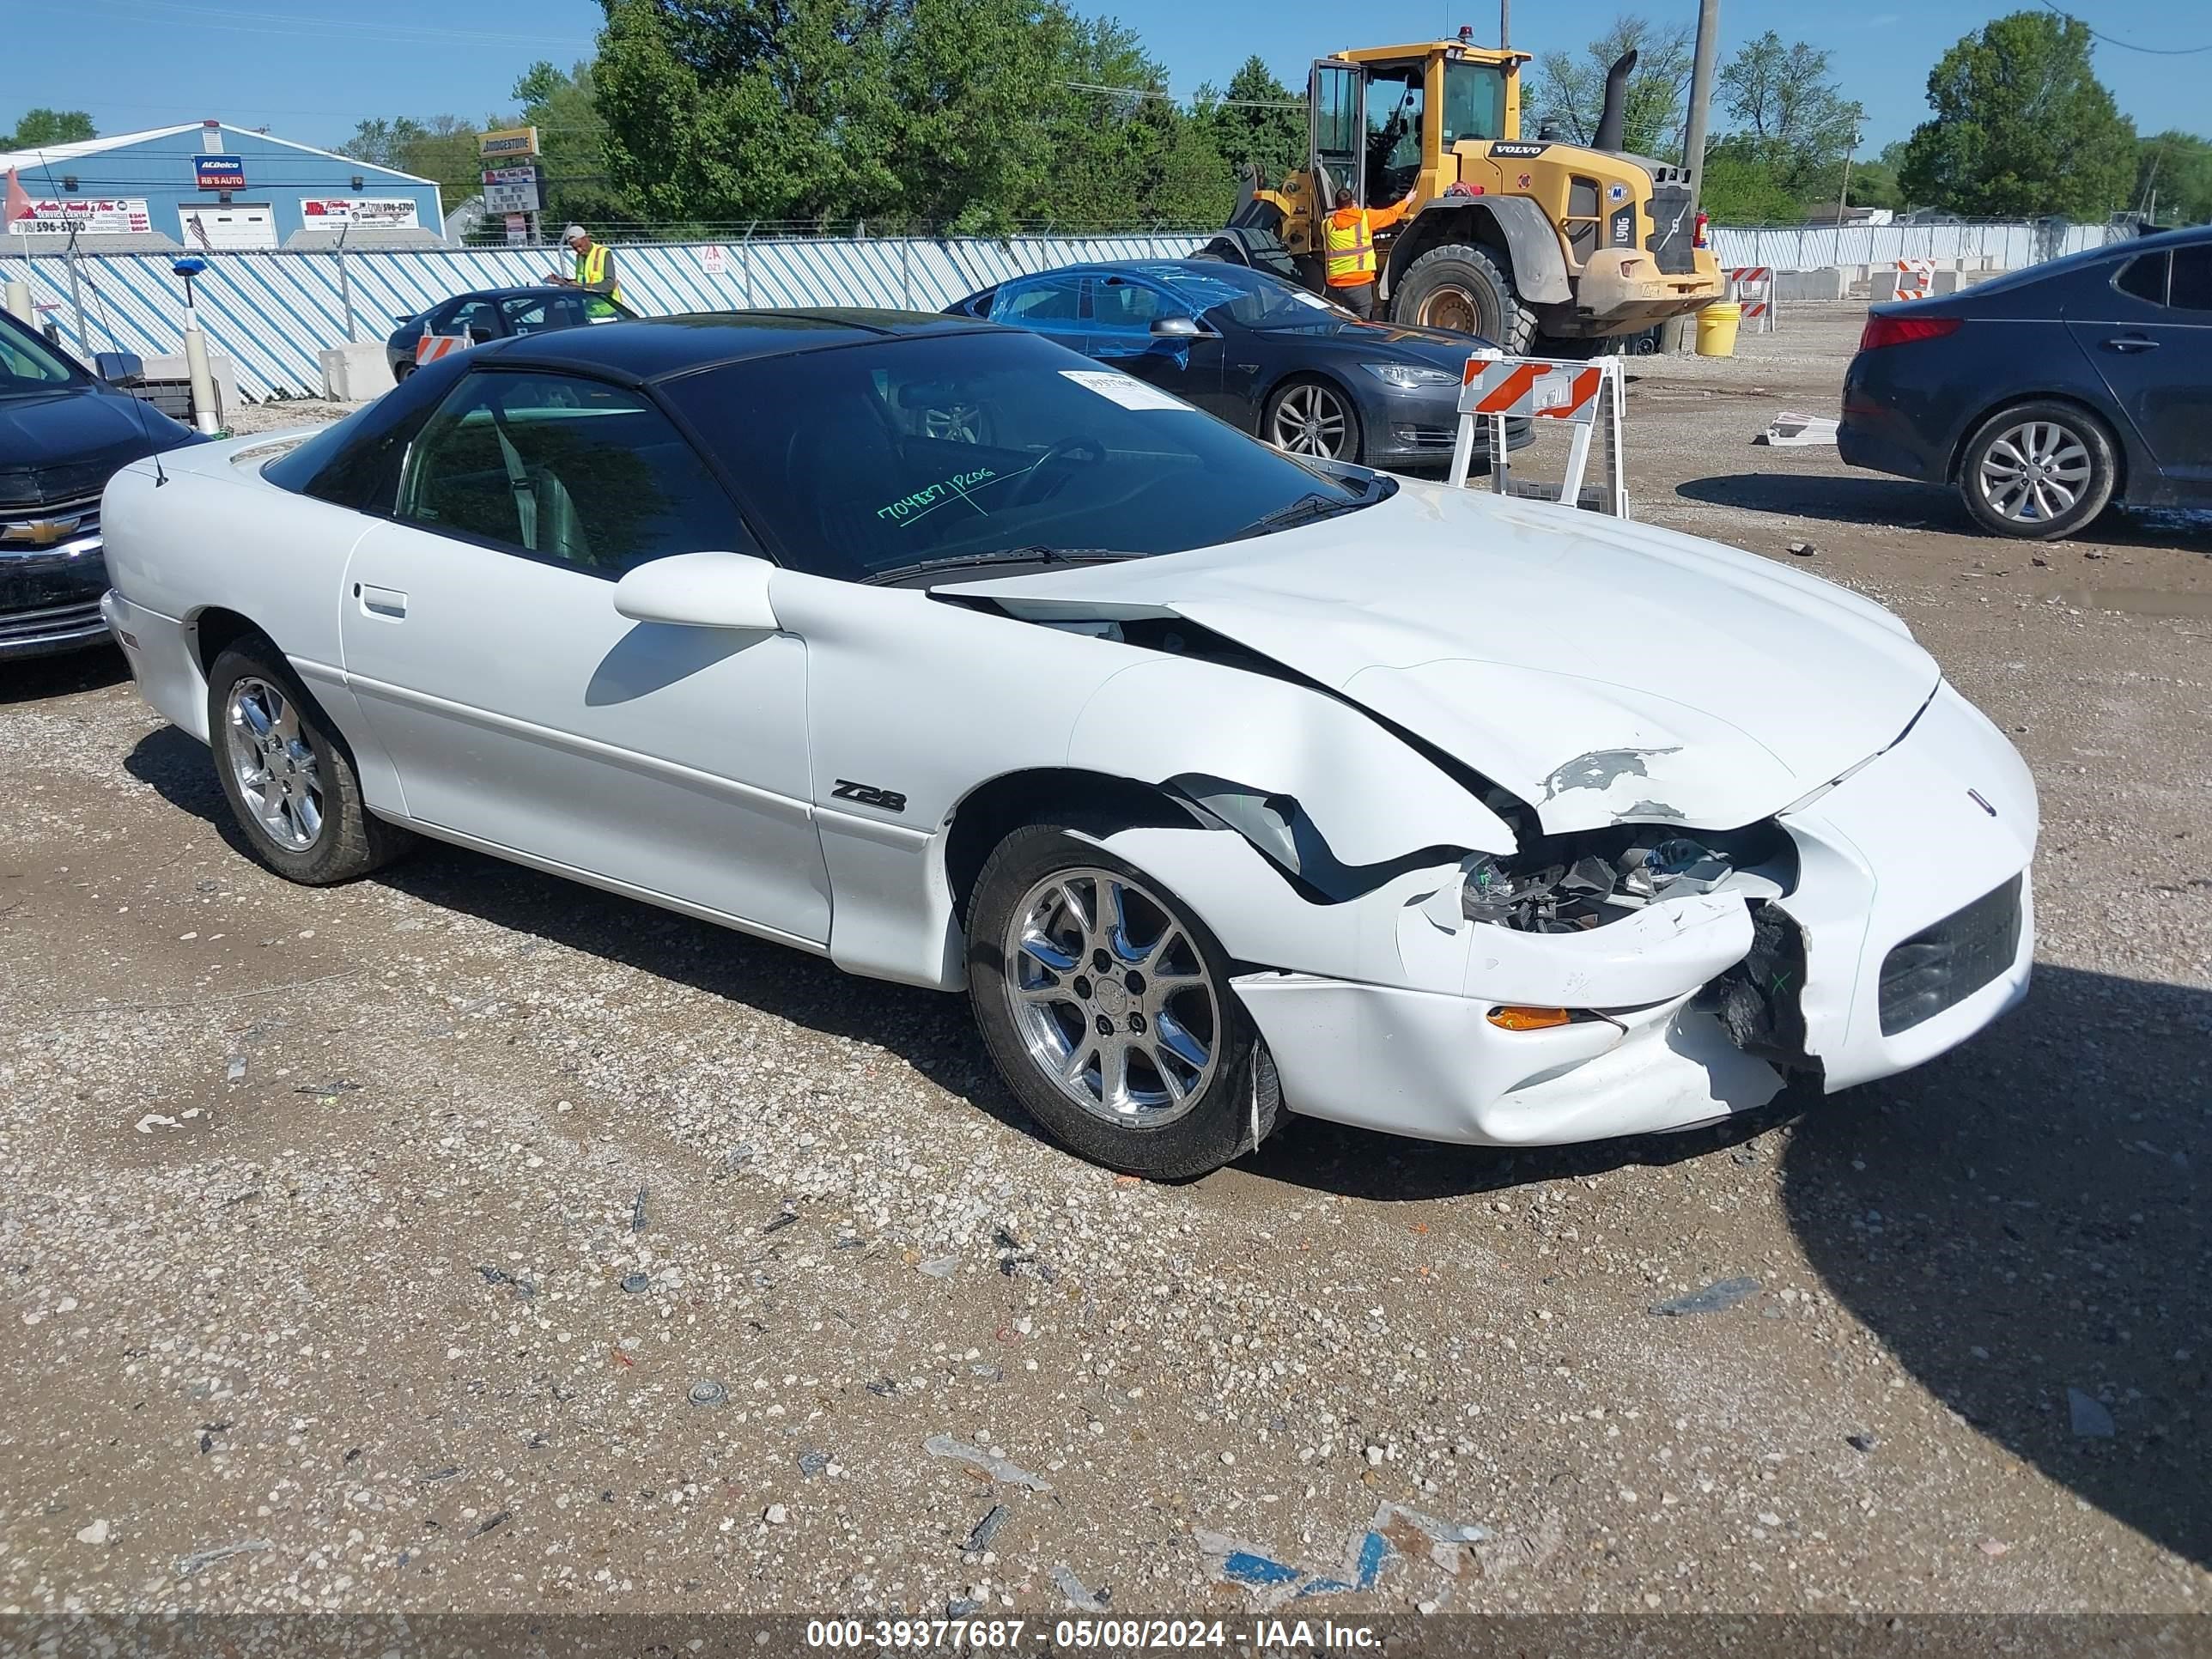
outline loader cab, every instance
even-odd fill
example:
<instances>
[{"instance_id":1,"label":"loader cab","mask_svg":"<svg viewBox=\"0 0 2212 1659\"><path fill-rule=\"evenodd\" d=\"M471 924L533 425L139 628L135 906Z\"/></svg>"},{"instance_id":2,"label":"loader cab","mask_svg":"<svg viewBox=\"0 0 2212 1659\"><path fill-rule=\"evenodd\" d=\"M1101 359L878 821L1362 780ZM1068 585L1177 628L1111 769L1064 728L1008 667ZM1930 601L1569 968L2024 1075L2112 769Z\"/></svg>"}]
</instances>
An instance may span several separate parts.
<instances>
[{"instance_id":1,"label":"loader cab","mask_svg":"<svg viewBox=\"0 0 2212 1659\"><path fill-rule=\"evenodd\" d=\"M1382 206L1398 200L1419 184L1425 197L1439 194L1459 176L1450 152L1461 142L1516 138L1519 130L1518 70L1527 54L1475 47L1463 40L1361 49L1314 61L1310 79L1310 159L1320 184L1314 199L1324 213L1337 185L1347 185L1365 206Z\"/></svg>"}]
</instances>

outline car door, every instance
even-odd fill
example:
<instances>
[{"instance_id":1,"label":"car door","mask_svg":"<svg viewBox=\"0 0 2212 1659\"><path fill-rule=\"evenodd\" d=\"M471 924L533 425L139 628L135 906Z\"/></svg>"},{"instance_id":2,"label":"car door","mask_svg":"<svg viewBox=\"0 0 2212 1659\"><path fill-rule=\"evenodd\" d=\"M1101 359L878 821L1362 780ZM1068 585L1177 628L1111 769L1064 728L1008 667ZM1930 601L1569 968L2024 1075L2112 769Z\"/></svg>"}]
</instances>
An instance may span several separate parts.
<instances>
[{"instance_id":1,"label":"car door","mask_svg":"<svg viewBox=\"0 0 2212 1659\"><path fill-rule=\"evenodd\" d=\"M2173 490L2196 498L2212 492L2212 242L2146 252L2126 264L2108 284L2090 285L2091 300L2069 301L2068 327ZM2130 495L2142 500L2153 492L2131 487Z\"/></svg>"},{"instance_id":2,"label":"car door","mask_svg":"<svg viewBox=\"0 0 2212 1659\"><path fill-rule=\"evenodd\" d=\"M803 643L789 635L635 623L614 611L613 586L623 571L652 558L698 550L757 551L722 487L664 412L641 393L579 376L504 369L490 362L460 378L408 448L390 514L372 525L352 551L341 605L344 672L379 742L391 757L409 816L459 838L814 943L828 939L828 880L809 805Z\"/></svg>"},{"instance_id":3,"label":"car door","mask_svg":"<svg viewBox=\"0 0 2212 1659\"><path fill-rule=\"evenodd\" d=\"M1089 277L1089 356L1216 414L1221 413L1224 354L1218 331L1185 302L1151 283L1118 274L1103 274ZM1203 332L1196 336L1157 336L1152 331L1155 321L1170 317L1184 319Z\"/></svg>"}]
</instances>

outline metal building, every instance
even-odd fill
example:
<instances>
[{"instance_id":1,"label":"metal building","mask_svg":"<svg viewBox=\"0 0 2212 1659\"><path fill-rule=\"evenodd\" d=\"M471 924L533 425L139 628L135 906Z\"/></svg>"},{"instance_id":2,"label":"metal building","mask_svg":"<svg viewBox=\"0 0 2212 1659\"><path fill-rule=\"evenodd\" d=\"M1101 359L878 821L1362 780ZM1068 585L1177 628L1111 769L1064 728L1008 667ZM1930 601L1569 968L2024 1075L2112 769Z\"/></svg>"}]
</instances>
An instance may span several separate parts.
<instances>
[{"instance_id":1,"label":"metal building","mask_svg":"<svg viewBox=\"0 0 2212 1659\"><path fill-rule=\"evenodd\" d=\"M210 120L0 155L0 176L13 167L32 206L32 217L10 220L0 234L0 256L60 249L74 228L81 252L267 249L352 246L434 246L442 241L442 204L434 182L307 145Z\"/></svg>"}]
</instances>

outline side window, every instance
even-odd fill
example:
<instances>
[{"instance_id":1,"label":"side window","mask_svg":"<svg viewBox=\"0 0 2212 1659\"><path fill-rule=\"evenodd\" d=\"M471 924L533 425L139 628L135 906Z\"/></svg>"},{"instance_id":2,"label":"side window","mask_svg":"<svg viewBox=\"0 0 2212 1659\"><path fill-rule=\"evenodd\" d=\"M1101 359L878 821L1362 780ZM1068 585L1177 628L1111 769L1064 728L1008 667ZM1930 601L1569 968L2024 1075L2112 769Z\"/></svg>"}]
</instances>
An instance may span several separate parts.
<instances>
[{"instance_id":1,"label":"side window","mask_svg":"<svg viewBox=\"0 0 2212 1659\"><path fill-rule=\"evenodd\" d=\"M501 331L495 306L489 299L475 298L464 302L440 332L450 334L467 334L472 337L480 335L489 338L499 337Z\"/></svg>"},{"instance_id":2,"label":"side window","mask_svg":"<svg viewBox=\"0 0 2212 1659\"><path fill-rule=\"evenodd\" d=\"M1015 286L1011 291L1002 290L992 310L992 320L1030 327L1072 326L1080 320L1080 281L1072 277L1050 277Z\"/></svg>"},{"instance_id":3,"label":"side window","mask_svg":"<svg viewBox=\"0 0 2212 1659\"><path fill-rule=\"evenodd\" d=\"M1164 314L1188 315L1189 311L1152 288L1119 278L1109 277L1093 280L1091 298L1094 314L1094 329L1098 332L1147 334L1153 320Z\"/></svg>"},{"instance_id":4,"label":"side window","mask_svg":"<svg viewBox=\"0 0 2212 1659\"><path fill-rule=\"evenodd\" d=\"M680 552L752 550L726 495L689 444L659 410L632 392L579 377L481 370L465 376L440 405L410 451L400 483L397 517L425 529L462 536L612 579L639 564Z\"/></svg>"},{"instance_id":5,"label":"side window","mask_svg":"<svg viewBox=\"0 0 2212 1659\"><path fill-rule=\"evenodd\" d=\"M581 296L585 322L592 325L621 320L627 313L609 298L604 295L592 294Z\"/></svg>"},{"instance_id":6,"label":"side window","mask_svg":"<svg viewBox=\"0 0 2212 1659\"><path fill-rule=\"evenodd\" d=\"M2172 250L2171 286L2168 303L2173 309L2212 314L2212 244L2199 244Z\"/></svg>"},{"instance_id":7,"label":"side window","mask_svg":"<svg viewBox=\"0 0 2212 1659\"><path fill-rule=\"evenodd\" d=\"M2163 252L2141 256L2130 261L2116 277L2114 285L2120 292L2154 305L2164 306L2167 301L2168 254Z\"/></svg>"},{"instance_id":8,"label":"side window","mask_svg":"<svg viewBox=\"0 0 2212 1659\"><path fill-rule=\"evenodd\" d=\"M518 336L580 325L584 319L584 309L576 298L568 295L536 295L508 299L501 307L509 331Z\"/></svg>"}]
</instances>

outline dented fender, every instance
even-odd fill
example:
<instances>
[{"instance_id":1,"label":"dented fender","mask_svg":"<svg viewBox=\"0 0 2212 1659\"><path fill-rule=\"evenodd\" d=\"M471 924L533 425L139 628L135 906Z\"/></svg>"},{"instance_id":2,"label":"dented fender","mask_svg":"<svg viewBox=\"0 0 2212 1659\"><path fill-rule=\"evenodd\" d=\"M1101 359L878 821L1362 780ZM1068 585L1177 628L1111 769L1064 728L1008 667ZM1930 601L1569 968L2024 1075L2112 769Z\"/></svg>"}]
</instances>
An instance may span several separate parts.
<instances>
[{"instance_id":1,"label":"dented fender","mask_svg":"<svg viewBox=\"0 0 2212 1659\"><path fill-rule=\"evenodd\" d=\"M1336 860L1346 866L1383 866L1432 847L1506 854L1518 847L1510 827L1454 778L1358 709L1303 685L1194 660L1168 658L1134 663L1106 680L1085 704L1070 736L1067 765L1162 785L1187 775L1204 777L1296 800Z\"/></svg>"}]
</instances>

